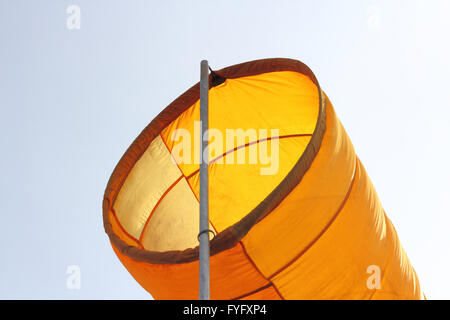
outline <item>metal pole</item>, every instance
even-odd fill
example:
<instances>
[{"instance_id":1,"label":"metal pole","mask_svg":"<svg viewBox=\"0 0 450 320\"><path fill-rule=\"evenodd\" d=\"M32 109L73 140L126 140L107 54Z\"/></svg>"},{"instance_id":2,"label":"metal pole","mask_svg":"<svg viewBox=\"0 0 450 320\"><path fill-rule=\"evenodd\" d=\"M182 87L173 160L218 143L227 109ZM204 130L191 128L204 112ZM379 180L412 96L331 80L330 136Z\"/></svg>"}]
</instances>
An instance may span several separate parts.
<instances>
[{"instance_id":1,"label":"metal pole","mask_svg":"<svg viewBox=\"0 0 450 320\"><path fill-rule=\"evenodd\" d=\"M199 300L210 300L209 265L210 252L209 235L209 230L208 193L208 159L206 154L204 160L204 152L208 145L208 139L203 138L208 129L208 91L209 87L208 78L209 75L208 64L207 60L201 60L201 66L200 89L200 117L201 123L200 174L200 199L199 250Z\"/></svg>"}]
</instances>

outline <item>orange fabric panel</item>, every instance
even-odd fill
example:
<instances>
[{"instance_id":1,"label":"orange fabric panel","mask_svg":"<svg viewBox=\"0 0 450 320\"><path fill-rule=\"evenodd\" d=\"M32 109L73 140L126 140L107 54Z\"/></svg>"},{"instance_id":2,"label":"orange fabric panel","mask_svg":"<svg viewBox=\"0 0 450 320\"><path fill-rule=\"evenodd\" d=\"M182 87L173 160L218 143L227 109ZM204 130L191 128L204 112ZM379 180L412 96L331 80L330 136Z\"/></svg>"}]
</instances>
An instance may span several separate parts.
<instances>
[{"instance_id":1,"label":"orange fabric panel","mask_svg":"<svg viewBox=\"0 0 450 320\"><path fill-rule=\"evenodd\" d=\"M238 300L281 300L280 296L277 292L272 285L271 286L248 296L244 297Z\"/></svg>"},{"instance_id":2,"label":"orange fabric panel","mask_svg":"<svg viewBox=\"0 0 450 320\"><path fill-rule=\"evenodd\" d=\"M292 259L315 238L331 219L343 200L348 190L354 173L355 157L353 147L342 126L336 116L331 104L327 98L326 109L326 130L321 147L312 164L299 184L292 190L275 210L255 225L243 239L244 244L249 255L267 278L284 266Z\"/></svg>"},{"instance_id":3,"label":"orange fabric panel","mask_svg":"<svg viewBox=\"0 0 450 320\"><path fill-rule=\"evenodd\" d=\"M120 252L113 246L115 252L121 261L138 283L150 293L156 299L198 299L198 260L192 263L176 264L168 264L162 265L135 261ZM255 268L248 259L243 250L242 245L238 244L234 247L212 256L210 259L210 289L211 299L231 299L251 292L269 283Z\"/></svg>"},{"instance_id":4,"label":"orange fabric panel","mask_svg":"<svg viewBox=\"0 0 450 320\"><path fill-rule=\"evenodd\" d=\"M392 255L390 256L390 260L382 270L381 281L381 290L372 290L374 291L371 299L378 300L384 300L388 299L393 300L416 299L427 299L421 289L418 277L414 269L411 264L409 259L400 242L394 227L388 218L385 213L384 215L386 226L386 238L391 240Z\"/></svg>"},{"instance_id":5,"label":"orange fabric panel","mask_svg":"<svg viewBox=\"0 0 450 320\"><path fill-rule=\"evenodd\" d=\"M420 288L411 288L415 281L415 272L411 269L405 268L400 272L398 260L406 259L403 266L408 266L406 255L401 248L395 248L399 240L392 233L391 225L386 221L383 210L372 185L363 167L358 161L356 175L347 200L333 222L313 245L283 270L271 279L285 299L363 299L370 299L373 294L384 291L408 299L415 299L420 298ZM381 285L380 289L370 289L367 284L370 275L366 269L371 266L380 267L381 273L391 285L385 286ZM396 273L390 271L392 262Z\"/></svg>"}]
</instances>

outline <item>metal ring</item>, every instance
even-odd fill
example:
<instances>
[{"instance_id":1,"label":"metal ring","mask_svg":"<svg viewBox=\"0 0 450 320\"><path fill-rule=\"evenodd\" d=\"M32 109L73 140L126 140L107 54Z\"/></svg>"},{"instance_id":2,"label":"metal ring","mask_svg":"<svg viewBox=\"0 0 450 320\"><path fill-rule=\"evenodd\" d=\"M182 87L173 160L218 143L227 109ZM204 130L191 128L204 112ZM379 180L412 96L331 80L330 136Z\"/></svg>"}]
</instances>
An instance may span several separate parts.
<instances>
[{"instance_id":1,"label":"metal ring","mask_svg":"<svg viewBox=\"0 0 450 320\"><path fill-rule=\"evenodd\" d=\"M209 229L206 229L202 231L198 234L197 238L199 242L200 240L199 238L201 234L209 232L213 234L213 240L215 236L215 232L213 230Z\"/></svg>"}]
</instances>

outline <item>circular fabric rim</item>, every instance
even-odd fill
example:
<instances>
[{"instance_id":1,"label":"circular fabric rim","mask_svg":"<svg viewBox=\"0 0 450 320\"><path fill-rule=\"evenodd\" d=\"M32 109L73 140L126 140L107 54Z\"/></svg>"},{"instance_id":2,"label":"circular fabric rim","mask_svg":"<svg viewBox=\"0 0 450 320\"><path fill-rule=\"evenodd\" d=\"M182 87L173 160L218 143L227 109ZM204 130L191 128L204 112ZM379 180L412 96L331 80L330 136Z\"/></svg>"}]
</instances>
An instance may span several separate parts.
<instances>
[{"instance_id":1,"label":"circular fabric rim","mask_svg":"<svg viewBox=\"0 0 450 320\"><path fill-rule=\"evenodd\" d=\"M272 58L252 61L231 66L211 73L209 77L210 87L215 85L214 78L218 75L223 78L230 79L280 71L294 71L308 76L318 88L319 96L319 111L315 129L306 148L292 169L274 190L251 211L238 222L219 233L210 241L210 252L211 256L235 246L248 232L252 227L278 206L281 202L298 184L310 166L320 148L325 130L325 100L324 95L314 74L306 65L297 60L282 58ZM109 213L112 209L116 198L126 178L154 138L168 125L182 113L194 104L199 98L199 82L166 107L141 133L129 147L116 166L110 178L105 191L103 202L103 218L104 228L113 246L117 248L120 252L134 260L156 264L175 264L192 262L199 259L199 247L162 252L150 251L127 244L114 233L109 218Z\"/></svg>"}]
</instances>

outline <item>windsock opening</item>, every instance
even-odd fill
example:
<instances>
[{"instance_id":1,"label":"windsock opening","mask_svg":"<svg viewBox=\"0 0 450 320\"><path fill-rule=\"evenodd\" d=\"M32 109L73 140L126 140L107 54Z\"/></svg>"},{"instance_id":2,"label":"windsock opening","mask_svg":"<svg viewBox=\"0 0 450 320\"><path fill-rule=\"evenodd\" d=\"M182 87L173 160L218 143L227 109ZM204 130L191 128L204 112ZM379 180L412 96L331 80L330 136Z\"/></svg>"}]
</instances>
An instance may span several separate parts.
<instances>
[{"instance_id":1,"label":"windsock opening","mask_svg":"<svg viewBox=\"0 0 450 320\"><path fill-rule=\"evenodd\" d=\"M242 237L249 228L271 210L288 192L301 178L298 166L303 161L302 168L306 168L313 158L312 153L320 142L320 133L318 121L325 116L321 110L321 91L313 74L306 66L297 61L285 59L271 59L270 64L266 59L251 65L247 63L212 72L210 78L211 86L209 92L209 150L207 160L209 164L209 194L210 230L219 238L212 240L212 254L227 248ZM166 108L142 133L131 146L118 165L108 185L113 188L106 198L106 228L115 243L122 247L126 245L135 247L131 252L140 252L139 257L161 254L170 259L176 256L175 262L195 259L198 254L199 208L200 119L198 83ZM314 133L318 137L314 140L315 148L311 143ZM309 145L310 150L306 156L302 157ZM181 258L186 250L190 253Z\"/></svg>"}]
</instances>

